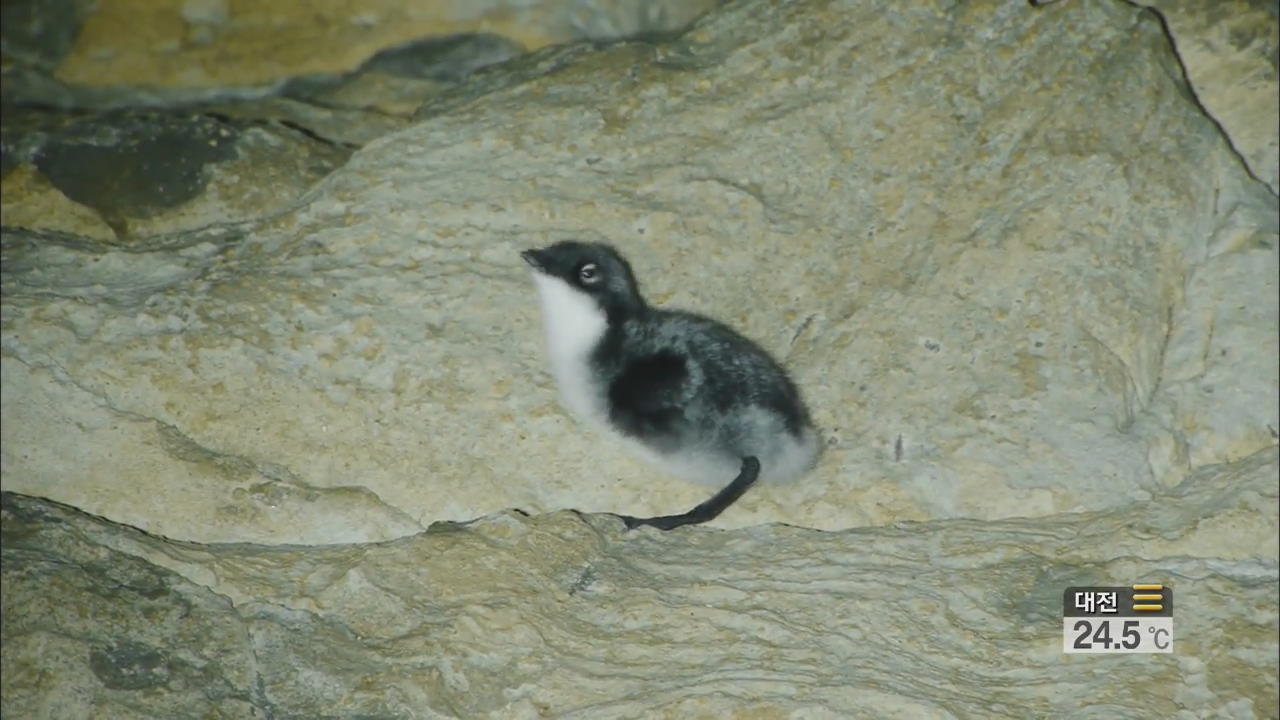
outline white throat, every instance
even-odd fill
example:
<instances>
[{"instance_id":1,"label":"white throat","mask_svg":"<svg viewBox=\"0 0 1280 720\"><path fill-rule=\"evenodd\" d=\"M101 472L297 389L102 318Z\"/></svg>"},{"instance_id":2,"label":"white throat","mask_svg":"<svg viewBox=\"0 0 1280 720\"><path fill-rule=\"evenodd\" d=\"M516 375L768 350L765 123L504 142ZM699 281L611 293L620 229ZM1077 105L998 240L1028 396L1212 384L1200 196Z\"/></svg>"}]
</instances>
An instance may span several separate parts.
<instances>
[{"instance_id":1,"label":"white throat","mask_svg":"<svg viewBox=\"0 0 1280 720\"><path fill-rule=\"evenodd\" d=\"M607 315L592 298L572 287L564 280L535 271L533 275L540 298L549 359L564 405L572 412L587 420L598 420L603 412L601 392L597 387L590 366L590 355L604 335L607 328Z\"/></svg>"}]
</instances>

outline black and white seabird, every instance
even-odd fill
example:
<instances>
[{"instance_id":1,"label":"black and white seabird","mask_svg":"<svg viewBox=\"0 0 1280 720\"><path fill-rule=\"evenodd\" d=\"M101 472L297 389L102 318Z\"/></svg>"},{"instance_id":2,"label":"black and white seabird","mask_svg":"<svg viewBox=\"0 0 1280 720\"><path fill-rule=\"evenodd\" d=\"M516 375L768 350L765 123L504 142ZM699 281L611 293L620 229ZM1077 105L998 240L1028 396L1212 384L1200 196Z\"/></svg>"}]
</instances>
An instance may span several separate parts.
<instances>
[{"instance_id":1,"label":"black and white seabird","mask_svg":"<svg viewBox=\"0 0 1280 720\"><path fill-rule=\"evenodd\" d=\"M797 477L815 465L821 445L799 392L782 367L763 349L723 324L693 313L652 308L642 297L630 266L617 250L606 244L565 241L544 248L522 251L521 256L531 266L541 302L550 362L565 408L597 430L620 436L633 452L671 474L692 481L723 486L712 498L683 514L649 518L622 517L629 527L649 525L664 529L710 521L739 498L757 479L782 480Z\"/></svg>"}]
</instances>

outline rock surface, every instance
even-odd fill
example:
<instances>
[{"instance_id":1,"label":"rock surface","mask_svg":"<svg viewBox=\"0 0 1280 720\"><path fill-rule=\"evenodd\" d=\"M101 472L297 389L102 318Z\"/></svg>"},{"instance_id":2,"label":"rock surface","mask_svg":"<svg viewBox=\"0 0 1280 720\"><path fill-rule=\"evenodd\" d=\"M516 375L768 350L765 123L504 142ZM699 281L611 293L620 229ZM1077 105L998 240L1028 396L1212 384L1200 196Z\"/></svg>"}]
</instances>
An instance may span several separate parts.
<instances>
[{"instance_id":1,"label":"rock surface","mask_svg":"<svg viewBox=\"0 0 1280 720\"><path fill-rule=\"evenodd\" d=\"M509 513L381 544L313 548L178 544L28 497L4 494L3 535L4 709L7 717L185 717L197 706L220 717L557 718L894 718L1273 717L1277 706L1275 450L1268 450L1230 466L1204 469L1168 493L1160 503L1042 520L946 521L829 533L774 525L739 531L625 532L619 520L557 513L529 519ZM1069 584L1124 585L1155 579L1175 587L1174 654L1087 656L1061 653L1062 591Z\"/></svg>"},{"instance_id":2,"label":"rock surface","mask_svg":"<svg viewBox=\"0 0 1280 720\"><path fill-rule=\"evenodd\" d=\"M451 42L462 36L482 32L528 50L578 39L607 40L647 33L665 33L678 30L716 5L716 0L544 0L534 2L505 0L438 1L368 0L317 3L306 0L285 0L269 3L233 3L226 0L186 0L180 3L155 3L148 0L101 0L90 4L73 0L31 1L5 2L3 12L6 94L23 102L63 107L117 107L269 95L294 78L344 75L380 52L425 40ZM503 60L510 54L499 53L490 60Z\"/></svg>"},{"instance_id":3,"label":"rock surface","mask_svg":"<svg viewBox=\"0 0 1280 720\"><path fill-rule=\"evenodd\" d=\"M729 3L679 38L547 48L493 68L563 19L577 36L612 37L672 19L628 3L546 3L521 35L474 23L424 38L391 2L343 5L353 28L377 14L368 35L290 66L290 49L218 80L190 69L253 48L254 16L215 0L185 2L169 66L154 61L153 25L113 56L100 22L138 21L136 3L4 4L1 460L4 495L3 714L10 717L295 717L1083 717L1155 713L1175 717L1276 717L1280 355L1274 101L1274 27L1191 2L1156 2L1158 15L1125 2L1007 3ZM614 241L629 255L651 300L719 316L757 339L792 368L828 441L820 467L801 482L756 488L707 530L624 533L616 519L554 510L663 514L687 509L709 492L654 473L581 429L560 409L542 354L535 296L517 250L569 237ZM1173 656L1063 656L1059 605L1064 586L1166 581L1179 592Z\"/></svg>"},{"instance_id":4,"label":"rock surface","mask_svg":"<svg viewBox=\"0 0 1280 720\"><path fill-rule=\"evenodd\" d=\"M226 225L227 218L248 219L270 217L293 207L310 187L347 160L352 150L316 140L297 130L277 124L239 120L208 113L112 113L84 116L23 112L7 119L6 160L17 166L4 182L5 225L43 233L83 235L91 246L149 249L158 244L165 246L194 244L205 239L198 231Z\"/></svg>"},{"instance_id":5,"label":"rock surface","mask_svg":"<svg viewBox=\"0 0 1280 720\"><path fill-rule=\"evenodd\" d=\"M49 497L168 536L203 541L337 542L393 538L439 520L466 520L512 507L662 514L693 506L707 490L658 476L582 431L559 408L543 363L532 292L516 250L569 236L611 240L628 252L653 299L718 315L762 341L792 367L830 444L820 468L802 483L759 489L719 521L728 528L772 521L828 529L928 518L1038 516L1149 500L1199 466L1236 460L1275 444L1277 381L1275 196L1249 177L1213 122L1190 99L1156 16L1125 4L1075 5L1045 13L991 2L940 16L927 3L890 15L856 5L813 3L787 15L749 4L727 8L672 44L549 51L529 62L558 71L505 83L500 72L428 112L429 120L366 146L298 206L226 239L189 234L179 245L123 254L104 244L24 240L6 266L4 396L6 488Z\"/></svg>"},{"instance_id":6,"label":"rock surface","mask_svg":"<svg viewBox=\"0 0 1280 720\"><path fill-rule=\"evenodd\" d=\"M1140 4L1156 8L1166 20L1189 80L1207 111L1217 120L1256 176L1268 184L1272 191L1280 193L1280 25L1280 4L1247 0L1143 0Z\"/></svg>"}]
</instances>

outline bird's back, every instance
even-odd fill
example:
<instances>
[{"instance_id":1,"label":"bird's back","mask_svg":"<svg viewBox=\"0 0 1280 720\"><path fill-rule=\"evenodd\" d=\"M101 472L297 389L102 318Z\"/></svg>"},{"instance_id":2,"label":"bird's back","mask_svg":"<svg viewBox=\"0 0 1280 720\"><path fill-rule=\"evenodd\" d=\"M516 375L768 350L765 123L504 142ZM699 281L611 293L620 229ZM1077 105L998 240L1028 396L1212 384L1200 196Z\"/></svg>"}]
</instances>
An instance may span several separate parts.
<instances>
[{"instance_id":1,"label":"bird's back","mask_svg":"<svg viewBox=\"0 0 1280 720\"><path fill-rule=\"evenodd\" d=\"M622 324L613 340L613 352L602 351L597 358L609 379L616 425L657 455L653 459L677 475L706 482L723 482L724 476L732 477L743 457L755 456L761 461L761 478L776 480L794 478L816 463L820 446L801 396L781 366L764 349L723 324L694 312L651 310L643 316ZM651 382L656 374L666 374L663 382ZM637 368L636 359L649 359L647 365ZM640 410L629 414L628 407Z\"/></svg>"}]
</instances>

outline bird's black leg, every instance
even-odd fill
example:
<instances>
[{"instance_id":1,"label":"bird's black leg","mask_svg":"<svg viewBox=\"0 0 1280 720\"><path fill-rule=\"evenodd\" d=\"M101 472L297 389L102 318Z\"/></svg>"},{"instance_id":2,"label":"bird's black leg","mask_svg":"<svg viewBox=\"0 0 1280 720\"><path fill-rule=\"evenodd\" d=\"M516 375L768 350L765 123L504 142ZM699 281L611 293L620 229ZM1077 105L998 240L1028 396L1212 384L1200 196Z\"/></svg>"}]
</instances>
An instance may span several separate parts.
<instances>
[{"instance_id":1,"label":"bird's black leg","mask_svg":"<svg viewBox=\"0 0 1280 720\"><path fill-rule=\"evenodd\" d=\"M740 498L758 479L761 464L754 455L743 458L739 475L721 490L709 499L683 514L644 518L620 516L629 529L645 525L667 530L686 525L704 523L715 518Z\"/></svg>"}]
</instances>

